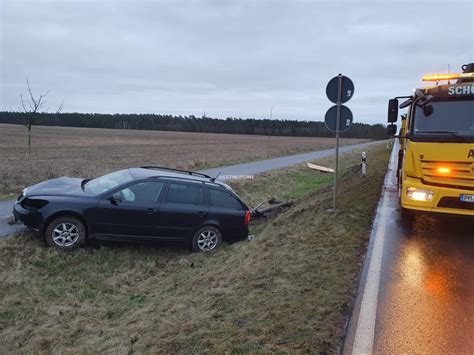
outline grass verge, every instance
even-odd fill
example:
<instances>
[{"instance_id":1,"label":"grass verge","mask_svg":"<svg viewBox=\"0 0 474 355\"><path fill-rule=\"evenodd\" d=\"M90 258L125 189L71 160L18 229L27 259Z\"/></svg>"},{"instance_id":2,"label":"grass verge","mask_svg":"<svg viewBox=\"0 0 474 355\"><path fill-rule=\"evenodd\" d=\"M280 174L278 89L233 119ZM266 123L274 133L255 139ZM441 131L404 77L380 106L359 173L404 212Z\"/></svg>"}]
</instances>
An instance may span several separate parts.
<instances>
[{"instance_id":1,"label":"grass verge","mask_svg":"<svg viewBox=\"0 0 474 355\"><path fill-rule=\"evenodd\" d=\"M147 246L123 245L83 249L73 253L61 253L48 248L28 235L0 240L0 345L2 353L29 352L103 352L107 353L152 352L212 352L333 352L337 350L356 289L362 257L365 251L373 214L379 197L389 153L384 144L370 149L368 176L364 178L354 172L361 156L357 153L343 155L338 213L326 212L331 204L330 180L327 175L311 171L302 165L269 173L248 181L234 182L235 188L249 200L256 201L271 196L291 199L294 205L265 222L254 221L251 227L258 237L254 240L225 246L208 255L192 254L178 248L168 249ZM318 164L331 164L330 159L323 159Z\"/></svg>"}]
</instances>

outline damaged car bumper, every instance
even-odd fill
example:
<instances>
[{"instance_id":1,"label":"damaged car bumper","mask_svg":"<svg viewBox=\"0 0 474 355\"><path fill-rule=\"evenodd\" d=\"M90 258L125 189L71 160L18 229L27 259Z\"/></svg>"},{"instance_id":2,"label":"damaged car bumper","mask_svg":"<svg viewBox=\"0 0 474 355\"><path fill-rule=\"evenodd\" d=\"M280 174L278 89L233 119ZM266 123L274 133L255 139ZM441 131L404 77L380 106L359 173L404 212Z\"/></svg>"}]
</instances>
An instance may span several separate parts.
<instances>
[{"instance_id":1,"label":"damaged car bumper","mask_svg":"<svg viewBox=\"0 0 474 355\"><path fill-rule=\"evenodd\" d=\"M43 216L39 211L27 209L23 207L19 201L16 201L13 208L13 215L16 223L18 220L29 228L34 230L34 231L38 232L40 231L44 221Z\"/></svg>"}]
</instances>

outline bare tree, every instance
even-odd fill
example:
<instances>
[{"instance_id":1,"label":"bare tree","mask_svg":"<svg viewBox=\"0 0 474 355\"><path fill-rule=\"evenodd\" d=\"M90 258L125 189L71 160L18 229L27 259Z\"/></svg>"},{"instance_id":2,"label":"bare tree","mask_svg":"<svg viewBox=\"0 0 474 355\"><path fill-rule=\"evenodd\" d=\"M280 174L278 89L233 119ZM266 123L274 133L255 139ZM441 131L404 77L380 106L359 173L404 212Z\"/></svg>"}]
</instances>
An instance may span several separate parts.
<instances>
[{"instance_id":1,"label":"bare tree","mask_svg":"<svg viewBox=\"0 0 474 355\"><path fill-rule=\"evenodd\" d=\"M25 114L26 120L25 124L24 124L28 131L28 152L31 156L31 131L32 127L35 123L35 119L37 115L41 112L46 112L49 110L41 111L46 103L45 98L48 95L49 91L39 95L38 97L35 97L32 90L28 79L26 79L27 83L28 91L28 97L24 98L20 93L21 103L20 111L23 111ZM63 101L56 111L56 113L60 113L63 108Z\"/></svg>"}]
</instances>

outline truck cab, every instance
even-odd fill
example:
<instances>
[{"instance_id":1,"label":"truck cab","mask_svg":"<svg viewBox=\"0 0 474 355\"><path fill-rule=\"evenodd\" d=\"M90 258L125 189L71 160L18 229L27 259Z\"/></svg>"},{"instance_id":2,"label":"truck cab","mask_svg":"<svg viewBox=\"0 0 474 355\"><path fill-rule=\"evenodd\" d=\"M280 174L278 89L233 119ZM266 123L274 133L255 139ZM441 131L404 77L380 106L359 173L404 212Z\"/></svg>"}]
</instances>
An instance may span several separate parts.
<instances>
[{"instance_id":1,"label":"truck cab","mask_svg":"<svg viewBox=\"0 0 474 355\"><path fill-rule=\"evenodd\" d=\"M400 139L399 159L397 168L400 202L403 216L412 216L414 212L430 212L474 217L474 63L463 65L463 74L437 74L424 76L422 81L434 81L436 85L415 90L413 94L408 96L400 96L389 101L388 122L387 133ZM407 112L402 117L401 127L398 136L396 124L399 108L406 108ZM399 99L405 100L400 104Z\"/></svg>"}]
</instances>

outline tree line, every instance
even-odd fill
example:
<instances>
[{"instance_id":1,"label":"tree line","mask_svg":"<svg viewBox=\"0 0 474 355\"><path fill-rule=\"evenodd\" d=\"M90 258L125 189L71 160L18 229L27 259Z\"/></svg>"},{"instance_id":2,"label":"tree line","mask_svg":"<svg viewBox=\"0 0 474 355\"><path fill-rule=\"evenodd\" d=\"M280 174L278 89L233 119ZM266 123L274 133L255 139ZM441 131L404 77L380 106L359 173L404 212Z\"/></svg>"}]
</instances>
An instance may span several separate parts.
<instances>
[{"instance_id":1,"label":"tree line","mask_svg":"<svg viewBox=\"0 0 474 355\"><path fill-rule=\"evenodd\" d=\"M12 112L2 111L0 115L0 123L20 124L24 125L29 120L34 119L34 125L100 128L173 131L198 132L261 135L316 137L331 137L335 136L326 127L324 122L312 121L304 121L273 119L250 119L235 118L219 119L207 117L161 115L157 114L108 114L86 113L35 113L33 118L22 112ZM348 131L341 133L341 137L350 138L373 139L378 140L387 138L385 126L381 124L370 125L363 123L354 123Z\"/></svg>"}]
</instances>

